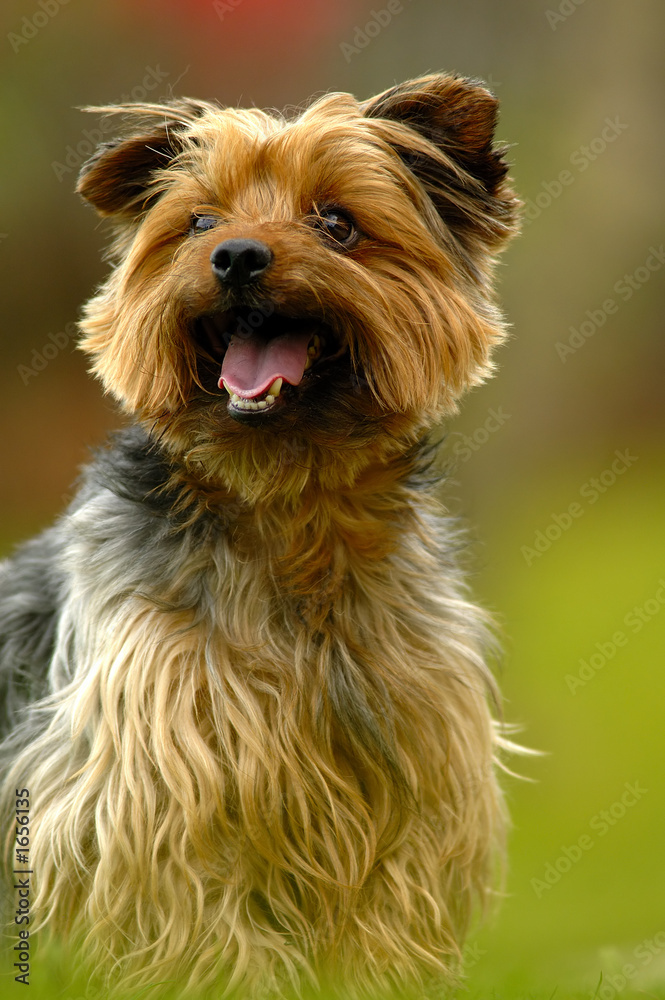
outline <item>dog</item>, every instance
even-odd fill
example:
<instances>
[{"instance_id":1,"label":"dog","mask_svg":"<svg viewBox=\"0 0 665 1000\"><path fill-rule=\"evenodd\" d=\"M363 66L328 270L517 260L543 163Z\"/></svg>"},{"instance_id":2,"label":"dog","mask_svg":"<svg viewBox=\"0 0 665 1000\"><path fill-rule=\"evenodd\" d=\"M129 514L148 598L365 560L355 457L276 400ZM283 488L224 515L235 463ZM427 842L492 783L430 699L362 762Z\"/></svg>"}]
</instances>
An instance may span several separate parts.
<instances>
[{"instance_id":1,"label":"dog","mask_svg":"<svg viewBox=\"0 0 665 1000\"><path fill-rule=\"evenodd\" d=\"M78 493L62 519L3 564L0 604L4 742L1 816L12 818L6 837L7 869L13 871L18 833L29 834L33 928L44 926L104 977L109 990L170 981L224 996L265 997L326 985L338 996L365 997L455 981L470 915L492 893L505 818L495 767L503 742L490 666L494 639L487 614L469 601L460 562L460 533L437 501L436 430L467 388L484 381L506 329L492 289L495 258L518 229L519 203L507 174L506 150L494 143L498 102L481 84L443 72L408 81L360 104L350 94L327 93L290 118L192 100L92 109L118 117L118 139L102 144L82 170L77 190L114 228L111 275L83 310L81 348L128 421L82 474Z\"/></svg>"}]
</instances>

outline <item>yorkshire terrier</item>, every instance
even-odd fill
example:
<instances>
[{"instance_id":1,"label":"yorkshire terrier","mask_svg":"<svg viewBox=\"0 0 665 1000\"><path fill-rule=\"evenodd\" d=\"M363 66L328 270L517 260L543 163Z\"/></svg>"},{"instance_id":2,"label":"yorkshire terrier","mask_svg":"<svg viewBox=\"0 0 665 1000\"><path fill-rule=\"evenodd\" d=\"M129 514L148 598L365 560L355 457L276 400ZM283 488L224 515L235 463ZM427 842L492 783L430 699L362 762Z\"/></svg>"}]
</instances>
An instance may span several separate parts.
<instances>
[{"instance_id":1,"label":"yorkshire terrier","mask_svg":"<svg viewBox=\"0 0 665 1000\"><path fill-rule=\"evenodd\" d=\"M503 738L493 718L496 693L488 664L492 641L486 615L468 600L458 561L459 535L438 507L432 433L466 390L491 372L490 353L506 332L491 289L496 256L517 229L518 203L507 178L506 151L493 143L498 101L481 85L454 75L434 74L404 83L360 104L349 94L329 93L292 118L190 100L94 109L122 116L122 136L102 145L83 169L77 190L114 226L113 271L83 312L81 344L97 376L132 420L84 472L78 493L64 517L3 565L0 601L0 689L4 697L4 771L1 815L13 819L5 840L8 871L16 867L16 798L30 806L31 914L106 974L109 990L175 980L192 989L259 998L328 985L347 999L454 981L471 912L493 889L504 812L495 774Z\"/></svg>"}]
</instances>

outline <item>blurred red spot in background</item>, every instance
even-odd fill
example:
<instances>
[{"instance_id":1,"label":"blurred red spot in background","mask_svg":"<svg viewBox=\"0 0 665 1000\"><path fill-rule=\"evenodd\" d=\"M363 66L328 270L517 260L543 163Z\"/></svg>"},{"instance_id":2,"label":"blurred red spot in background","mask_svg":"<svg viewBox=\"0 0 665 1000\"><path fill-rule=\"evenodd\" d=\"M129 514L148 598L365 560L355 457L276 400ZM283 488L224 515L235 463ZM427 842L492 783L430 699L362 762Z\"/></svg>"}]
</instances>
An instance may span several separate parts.
<instances>
[{"instance_id":1,"label":"blurred red spot in background","mask_svg":"<svg viewBox=\"0 0 665 1000\"><path fill-rule=\"evenodd\" d=\"M293 55L293 50L341 33L360 16L357 0L337 0L333 3L328 0L273 0L145 0L140 4L124 0L122 16L145 20L158 20L163 29L165 20L171 20L181 32L190 30L200 44L215 39L217 27L226 35L231 33L248 58L255 50L269 51L288 61Z\"/></svg>"}]
</instances>

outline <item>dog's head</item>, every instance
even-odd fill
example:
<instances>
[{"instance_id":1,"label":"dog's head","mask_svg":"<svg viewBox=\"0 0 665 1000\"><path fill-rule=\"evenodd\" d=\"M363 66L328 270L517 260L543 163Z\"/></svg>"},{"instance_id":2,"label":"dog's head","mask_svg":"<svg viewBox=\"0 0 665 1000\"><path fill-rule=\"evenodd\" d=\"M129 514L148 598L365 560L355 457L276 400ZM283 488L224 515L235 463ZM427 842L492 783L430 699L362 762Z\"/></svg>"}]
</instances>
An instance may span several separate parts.
<instances>
[{"instance_id":1,"label":"dog's head","mask_svg":"<svg viewBox=\"0 0 665 1000\"><path fill-rule=\"evenodd\" d=\"M452 411L461 392L489 373L491 348L503 337L502 321L492 298L491 279L495 256L515 231L518 203L507 182L503 151L492 145L498 104L485 88L455 76L433 75L405 83L361 104L347 94L328 94L291 121L255 110L224 109L194 100L103 109L125 115L129 123L125 136L101 147L80 174L79 192L117 226L116 268L85 311L83 345L106 388L146 425L158 431L172 453L196 465L202 478L240 479L273 484L287 464L306 471L343 451L340 468L411 439L444 413Z\"/></svg>"}]
</instances>

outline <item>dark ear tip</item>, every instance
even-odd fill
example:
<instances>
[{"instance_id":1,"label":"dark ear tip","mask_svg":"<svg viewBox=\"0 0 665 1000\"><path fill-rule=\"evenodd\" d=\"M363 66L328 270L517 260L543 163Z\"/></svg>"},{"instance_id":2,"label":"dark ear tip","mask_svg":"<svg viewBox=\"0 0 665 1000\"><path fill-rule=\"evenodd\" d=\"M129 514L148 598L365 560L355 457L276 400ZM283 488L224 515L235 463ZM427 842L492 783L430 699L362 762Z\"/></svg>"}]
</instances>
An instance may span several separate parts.
<instances>
[{"instance_id":1,"label":"dark ear tip","mask_svg":"<svg viewBox=\"0 0 665 1000\"><path fill-rule=\"evenodd\" d=\"M203 102L184 98L173 102L162 104L133 103L83 109L100 115L122 117L121 134L115 139L103 142L81 168L76 187L77 192L104 216L117 215L126 218L136 216L148 202L151 180L157 171L168 166L192 138L186 138L190 128L202 115L215 110L214 106Z\"/></svg>"},{"instance_id":2,"label":"dark ear tip","mask_svg":"<svg viewBox=\"0 0 665 1000\"><path fill-rule=\"evenodd\" d=\"M371 118L385 118L398 121L438 140L466 147L467 151L479 151L488 147L492 140L498 117L499 101L482 82L457 75L440 73L421 77L396 86L363 103L361 109L364 115Z\"/></svg>"},{"instance_id":3,"label":"dark ear tip","mask_svg":"<svg viewBox=\"0 0 665 1000\"><path fill-rule=\"evenodd\" d=\"M494 134L498 119L499 101L481 81L454 74L438 73L411 80L390 89L364 103L361 107L366 117L388 119L409 127L457 160L463 167L482 179L491 191L507 171L502 158L502 151L495 150L493 144Z\"/></svg>"},{"instance_id":4,"label":"dark ear tip","mask_svg":"<svg viewBox=\"0 0 665 1000\"><path fill-rule=\"evenodd\" d=\"M90 178L94 171L106 154L117 148L120 144L120 140L113 140L100 143L95 151L82 165L79 172L75 191L86 199L87 196L86 189L89 185Z\"/></svg>"},{"instance_id":5,"label":"dark ear tip","mask_svg":"<svg viewBox=\"0 0 665 1000\"><path fill-rule=\"evenodd\" d=\"M131 217L138 214L147 200L152 177L156 171L168 165L179 151L174 141L174 134L163 128L153 133L102 143L90 159L82 166L77 185L77 192L103 215L115 215Z\"/></svg>"}]
</instances>

